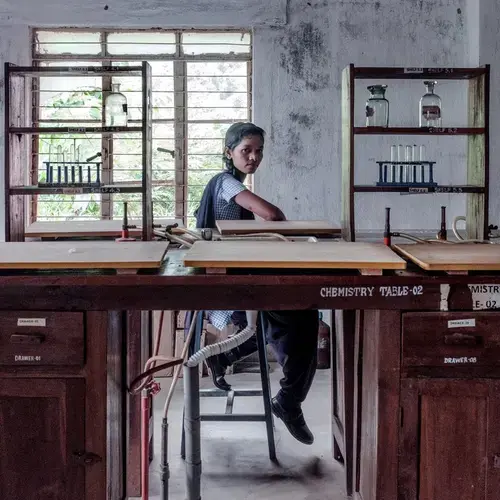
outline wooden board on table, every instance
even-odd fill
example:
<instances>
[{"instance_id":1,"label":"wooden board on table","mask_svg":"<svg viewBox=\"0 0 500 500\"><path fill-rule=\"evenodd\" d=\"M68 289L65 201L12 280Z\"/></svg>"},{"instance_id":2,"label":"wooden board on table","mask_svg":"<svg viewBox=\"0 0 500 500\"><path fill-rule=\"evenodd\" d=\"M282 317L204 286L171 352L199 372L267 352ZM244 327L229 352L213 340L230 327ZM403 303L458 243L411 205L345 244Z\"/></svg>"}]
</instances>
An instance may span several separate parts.
<instances>
[{"instance_id":1,"label":"wooden board on table","mask_svg":"<svg viewBox=\"0 0 500 500\"><path fill-rule=\"evenodd\" d=\"M233 235L255 233L278 233L284 235L293 235L295 236L302 235L339 234L341 229L326 221L299 221L295 220L281 221L245 220L217 220L216 225L221 235Z\"/></svg>"},{"instance_id":2,"label":"wooden board on table","mask_svg":"<svg viewBox=\"0 0 500 500\"><path fill-rule=\"evenodd\" d=\"M169 243L156 241L146 242L137 241L129 242L99 241L75 241L73 242L16 242L0 243L0 268L9 269L93 269L97 268L120 269L133 269L158 268L161 264Z\"/></svg>"},{"instance_id":3,"label":"wooden board on table","mask_svg":"<svg viewBox=\"0 0 500 500\"><path fill-rule=\"evenodd\" d=\"M405 269L406 262L385 245L374 243L327 242L321 243L274 241L197 241L184 257L184 265L192 267L217 268L304 268L371 269Z\"/></svg>"},{"instance_id":4,"label":"wooden board on table","mask_svg":"<svg viewBox=\"0 0 500 500\"><path fill-rule=\"evenodd\" d=\"M489 271L500 270L500 245L490 244L436 244L408 244L394 245L393 248L401 254L414 262L425 270L433 271Z\"/></svg>"},{"instance_id":5,"label":"wooden board on table","mask_svg":"<svg viewBox=\"0 0 500 500\"><path fill-rule=\"evenodd\" d=\"M90 237L94 236L99 237L117 237L121 236L122 220L92 220L90 221L37 221L29 225L25 231L25 236L32 238L55 238ZM182 221L177 219L157 219L154 224L161 224L163 228L164 226L176 223L181 227L183 227ZM129 230L130 236L135 237L141 237L143 230L135 228ZM131 219L128 224L142 226L142 220L136 219Z\"/></svg>"}]
</instances>

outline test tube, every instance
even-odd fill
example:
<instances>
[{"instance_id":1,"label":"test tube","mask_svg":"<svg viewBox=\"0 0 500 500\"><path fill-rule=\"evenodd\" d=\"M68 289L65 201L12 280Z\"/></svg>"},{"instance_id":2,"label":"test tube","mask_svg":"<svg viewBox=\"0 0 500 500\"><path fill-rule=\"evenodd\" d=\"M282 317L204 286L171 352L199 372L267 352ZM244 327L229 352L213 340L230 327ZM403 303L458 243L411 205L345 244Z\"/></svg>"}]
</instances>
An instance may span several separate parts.
<instances>
[{"instance_id":1,"label":"test tube","mask_svg":"<svg viewBox=\"0 0 500 500\"><path fill-rule=\"evenodd\" d=\"M397 150L396 145L392 145L391 148L391 167L390 178L390 182L394 183L395 181L395 174L396 166L395 164L397 160Z\"/></svg>"},{"instance_id":2,"label":"test tube","mask_svg":"<svg viewBox=\"0 0 500 500\"><path fill-rule=\"evenodd\" d=\"M71 165L71 183L75 184L75 165Z\"/></svg>"},{"instance_id":3,"label":"test tube","mask_svg":"<svg viewBox=\"0 0 500 500\"><path fill-rule=\"evenodd\" d=\"M421 145L420 148L420 162L424 162L426 158L426 150L425 145ZM425 181L425 165L422 163L420 167L421 175L421 183L424 183Z\"/></svg>"},{"instance_id":4,"label":"test tube","mask_svg":"<svg viewBox=\"0 0 500 500\"><path fill-rule=\"evenodd\" d=\"M46 183L50 183L50 162L46 162Z\"/></svg>"},{"instance_id":5,"label":"test tube","mask_svg":"<svg viewBox=\"0 0 500 500\"><path fill-rule=\"evenodd\" d=\"M88 183L90 186L91 182L91 167L89 164L87 168L88 178Z\"/></svg>"},{"instance_id":6,"label":"test tube","mask_svg":"<svg viewBox=\"0 0 500 500\"><path fill-rule=\"evenodd\" d=\"M64 180L65 184L68 184L69 179L68 178L68 166L66 165L64 165Z\"/></svg>"},{"instance_id":7,"label":"test tube","mask_svg":"<svg viewBox=\"0 0 500 500\"><path fill-rule=\"evenodd\" d=\"M60 164L57 168L58 172L57 173L57 182L60 186L61 182L61 168Z\"/></svg>"},{"instance_id":8,"label":"test tube","mask_svg":"<svg viewBox=\"0 0 500 500\"><path fill-rule=\"evenodd\" d=\"M404 160L404 148L402 144L398 145L398 162L403 162ZM398 165L398 182L401 183L403 182L403 165L399 164Z\"/></svg>"},{"instance_id":9,"label":"test tube","mask_svg":"<svg viewBox=\"0 0 500 500\"><path fill-rule=\"evenodd\" d=\"M413 145L412 152L412 160L413 162L418 162L419 160L419 151L417 145ZM413 169L413 182L416 183L418 182L417 177L417 165L418 164L414 163L412 167Z\"/></svg>"},{"instance_id":10,"label":"test tube","mask_svg":"<svg viewBox=\"0 0 500 500\"><path fill-rule=\"evenodd\" d=\"M404 170L405 172L405 182L407 183L411 182L410 174L410 170L411 168L410 164L412 160L412 146L410 145L406 145L405 156L405 160L407 163Z\"/></svg>"},{"instance_id":11,"label":"test tube","mask_svg":"<svg viewBox=\"0 0 500 500\"><path fill-rule=\"evenodd\" d=\"M78 165L79 177L79 183L82 184L83 184L83 169L82 165Z\"/></svg>"}]
</instances>

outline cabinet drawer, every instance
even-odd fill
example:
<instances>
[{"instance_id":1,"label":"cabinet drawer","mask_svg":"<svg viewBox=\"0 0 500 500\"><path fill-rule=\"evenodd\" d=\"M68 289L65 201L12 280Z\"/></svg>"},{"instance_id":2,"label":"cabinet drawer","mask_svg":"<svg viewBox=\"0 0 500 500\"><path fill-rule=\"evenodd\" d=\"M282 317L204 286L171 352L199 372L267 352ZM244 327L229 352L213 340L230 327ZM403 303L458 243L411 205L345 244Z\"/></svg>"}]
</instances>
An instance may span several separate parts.
<instances>
[{"instance_id":1,"label":"cabinet drawer","mask_svg":"<svg viewBox=\"0 0 500 500\"><path fill-rule=\"evenodd\" d=\"M37 365L84 365L84 314L77 312L35 312L11 311L9 312L0 312L0 365L30 366Z\"/></svg>"},{"instance_id":2,"label":"cabinet drawer","mask_svg":"<svg viewBox=\"0 0 500 500\"><path fill-rule=\"evenodd\" d=\"M441 313L403 313L402 360L403 366L432 366L443 367L470 366L500 366L500 313L457 312Z\"/></svg>"}]
</instances>

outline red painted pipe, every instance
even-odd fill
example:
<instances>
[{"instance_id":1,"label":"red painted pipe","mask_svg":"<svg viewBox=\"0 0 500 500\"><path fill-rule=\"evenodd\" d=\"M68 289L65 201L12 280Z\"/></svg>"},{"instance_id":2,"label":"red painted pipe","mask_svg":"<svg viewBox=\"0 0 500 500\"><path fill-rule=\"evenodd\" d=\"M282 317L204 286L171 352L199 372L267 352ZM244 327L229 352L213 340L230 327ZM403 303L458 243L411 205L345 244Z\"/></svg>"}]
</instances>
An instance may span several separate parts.
<instances>
[{"instance_id":1,"label":"red painted pipe","mask_svg":"<svg viewBox=\"0 0 500 500\"><path fill-rule=\"evenodd\" d=\"M142 500L149 500L149 399L150 401L148 391L144 391L144 395L142 396L141 413L142 418L141 427L141 486L142 494L141 496Z\"/></svg>"}]
</instances>

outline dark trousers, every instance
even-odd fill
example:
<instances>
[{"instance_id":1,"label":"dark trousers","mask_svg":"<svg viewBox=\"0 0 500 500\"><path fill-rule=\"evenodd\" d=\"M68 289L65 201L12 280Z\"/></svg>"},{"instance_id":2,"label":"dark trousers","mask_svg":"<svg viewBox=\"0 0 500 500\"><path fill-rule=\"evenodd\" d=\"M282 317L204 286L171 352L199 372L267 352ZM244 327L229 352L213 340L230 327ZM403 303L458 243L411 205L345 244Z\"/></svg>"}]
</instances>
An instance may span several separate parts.
<instances>
[{"instance_id":1,"label":"dark trousers","mask_svg":"<svg viewBox=\"0 0 500 500\"><path fill-rule=\"evenodd\" d=\"M271 345L279 363L282 367L284 376L280 381L281 389L277 396L280 403L287 409L293 409L299 406L306 398L315 374L317 362L317 347L319 320L317 311L313 310L304 311L263 311L261 322L259 314L258 329L263 328L267 342ZM241 345L225 354L228 365L233 363L257 351L257 340L255 335ZM240 330L247 326L246 315L244 311L234 311L231 320Z\"/></svg>"}]
</instances>

